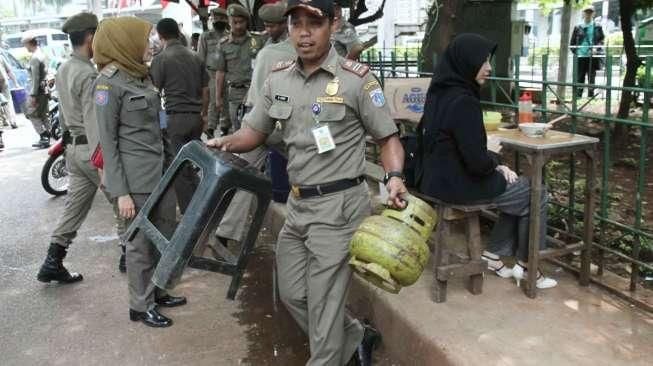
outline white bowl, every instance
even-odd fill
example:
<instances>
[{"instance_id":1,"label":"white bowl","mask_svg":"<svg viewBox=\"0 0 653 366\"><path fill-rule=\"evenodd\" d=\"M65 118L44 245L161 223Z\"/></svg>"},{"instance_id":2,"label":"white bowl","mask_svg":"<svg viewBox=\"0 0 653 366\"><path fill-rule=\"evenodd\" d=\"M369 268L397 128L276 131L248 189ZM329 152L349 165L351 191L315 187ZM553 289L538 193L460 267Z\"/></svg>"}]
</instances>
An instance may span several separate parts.
<instances>
[{"instance_id":1,"label":"white bowl","mask_svg":"<svg viewBox=\"0 0 653 366\"><path fill-rule=\"evenodd\" d=\"M549 129L550 125L546 123L520 123L518 126L522 133L529 137L533 137L535 138L540 137L544 137L546 133Z\"/></svg>"}]
</instances>

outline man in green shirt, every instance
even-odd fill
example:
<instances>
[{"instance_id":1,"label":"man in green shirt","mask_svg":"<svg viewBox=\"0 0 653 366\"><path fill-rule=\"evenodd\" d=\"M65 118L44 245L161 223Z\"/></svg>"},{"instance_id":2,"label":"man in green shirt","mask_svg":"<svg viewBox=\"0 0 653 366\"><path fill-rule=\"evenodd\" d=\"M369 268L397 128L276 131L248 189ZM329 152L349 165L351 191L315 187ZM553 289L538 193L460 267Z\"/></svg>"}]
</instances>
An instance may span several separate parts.
<instances>
[{"instance_id":1,"label":"man in green shirt","mask_svg":"<svg viewBox=\"0 0 653 366\"><path fill-rule=\"evenodd\" d=\"M601 49L595 46L602 45L605 37L601 25L594 23L593 17L594 15L594 7L590 5L583 8L583 23L574 28L570 42L571 50L578 56L577 79L577 83L584 84L587 75L589 85L595 84L596 71L601 69L602 59L596 56L601 53ZM588 88L588 96L594 96L594 88ZM581 97L583 92L583 88L577 88L577 96Z\"/></svg>"}]
</instances>

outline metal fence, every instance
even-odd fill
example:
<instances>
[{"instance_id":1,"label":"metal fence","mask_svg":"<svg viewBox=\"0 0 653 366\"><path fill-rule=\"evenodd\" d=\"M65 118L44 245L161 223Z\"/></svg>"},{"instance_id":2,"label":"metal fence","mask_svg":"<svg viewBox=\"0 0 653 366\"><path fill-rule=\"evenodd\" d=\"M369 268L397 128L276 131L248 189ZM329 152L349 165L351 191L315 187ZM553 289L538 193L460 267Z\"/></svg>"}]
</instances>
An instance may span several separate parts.
<instances>
[{"instance_id":1,"label":"metal fence","mask_svg":"<svg viewBox=\"0 0 653 366\"><path fill-rule=\"evenodd\" d=\"M491 77L489 99L481 102L486 107L515 113L519 110L517 97L525 86L538 91L541 103L533 109L546 121L557 115L566 114L571 118L566 128L575 133L589 121L600 126L600 158L599 209L594 216L597 230L593 244L596 249L593 261L598 268L592 279L617 294L652 311L653 305L637 298L636 292L642 282L641 273L653 277L653 169L647 169L653 149L649 148L653 125L648 115L653 94L651 71L653 64L653 56L646 57L644 85L626 88L613 84L612 72L621 65L620 56L608 54L605 58L605 76L602 83L597 85L554 81L558 74L550 75L548 66L549 56L543 55L539 63L541 79L524 78L520 71L520 57L513 58L513 77ZM566 161L549 164L546 175L549 186L565 192L552 201L550 210L553 214L551 232L562 233L559 226L564 225L578 240L583 224L582 210L583 196L581 190L585 172L576 166L576 159L572 155ZM376 55L364 54L362 60L367 61L382 81L386 78L430 76L417 70L418 60L410 57L407 52L387 56L378 50ZM625 90L640 96L641 106L626 118L616 118L613 108ZM577 90L589 87L601 92L603 105L600 112L586 110L592 99L582 99L578 97ZM628 286L616 285L605 278L606 258L618 264L628 264L624 268L610 267L610 272L616 272L630 281ZM631 134L627 140L631 147L616 146L612 130L617 126L627 126ZM569 100L562 100L558 94L557 87L564 87L571 91ZM624 177L621 165L618 170L615 163L621 164L624 159L629 159L630 172ZM571 80L577 80L578 66L577 57L573 55ZM519 169L521 159L515 154L514 162ZM629 152L635 155L629 157L619 155ZM559 174L564 174L565 178L561 180ZM555 105L549 101L559 101Z\"/></svg>"}]
</instances>

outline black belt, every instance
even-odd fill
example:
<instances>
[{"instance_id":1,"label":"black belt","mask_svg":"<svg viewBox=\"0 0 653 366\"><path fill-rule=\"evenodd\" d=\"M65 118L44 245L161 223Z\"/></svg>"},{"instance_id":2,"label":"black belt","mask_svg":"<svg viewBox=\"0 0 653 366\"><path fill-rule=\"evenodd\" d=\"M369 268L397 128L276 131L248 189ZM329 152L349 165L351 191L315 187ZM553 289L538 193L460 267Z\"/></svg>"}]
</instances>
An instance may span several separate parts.
<instances>
[{"instance_id":1,"label":"black belt","mask_svg":"<svg viewBox=\"0 0 653 366\"><path fill-rule=\"evenodd\" d=\"M233 84L229 84L230 89L231 88L235 88L240 89L249 88L249 84L243 83L235 83Z\"/></svg>"},{"instance_id":2,"label":"black belt","mask_svg":"<svg viewBox=\"0 0 653 366\"><path fill-rule=\"evenodd\" d=\"M344 190L358 185L365 181L364 175L353 179L346 179L324 184L312 186L301 186L303 187L292 185L291 190L292 194L297 198L307 198L329 194Z\"/></svg>"},{"instance_id":3,"label":"black belt","mask_svg":"<svg viewBox=\"0 0 653 366\"><path fill-rule=\"evenodd\" d=\"M77 136L71 136L71 141L69 142L75 145L81 145L88 144L88 141L86 136L84 135L81 135Z\"/></svg>"},{"instance_id":4,"label":"black belt","mask_svg":"<svg viewBox=\"0 0 653 366\"><path fill-rule=\"evenodd\" d=\"M202 112L196 111L175 111L167 110L165 111L166 115L183 114L199 114Z\"/></svg>"}]
</instances>

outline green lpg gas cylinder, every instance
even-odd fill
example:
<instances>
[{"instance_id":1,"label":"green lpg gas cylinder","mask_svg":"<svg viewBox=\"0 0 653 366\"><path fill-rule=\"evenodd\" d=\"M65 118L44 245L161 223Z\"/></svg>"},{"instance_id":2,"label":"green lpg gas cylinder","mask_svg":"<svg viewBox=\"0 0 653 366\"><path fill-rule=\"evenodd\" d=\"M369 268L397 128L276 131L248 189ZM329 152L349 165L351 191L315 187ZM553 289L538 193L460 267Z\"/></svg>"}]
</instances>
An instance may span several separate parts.
<instances>
[{"instance_id":1,"label":"green lpg gas cylinder","mask_svg":"<svg viewBox=\"0 0 653 366\"><path fill-rule=\"evenodd\" d=\"M412 196L406 196L407 206L403 211L391 210L385 210L382 215L377 215L366 218L353 236L350 247L351 258L350 262L354 271L373 284L392 293L398 293L402 286L408 286L415 283L423 271L429 257L429 250L426 242L436 221L436 213L426 203Z\"/></svg>"}]
</instances>

